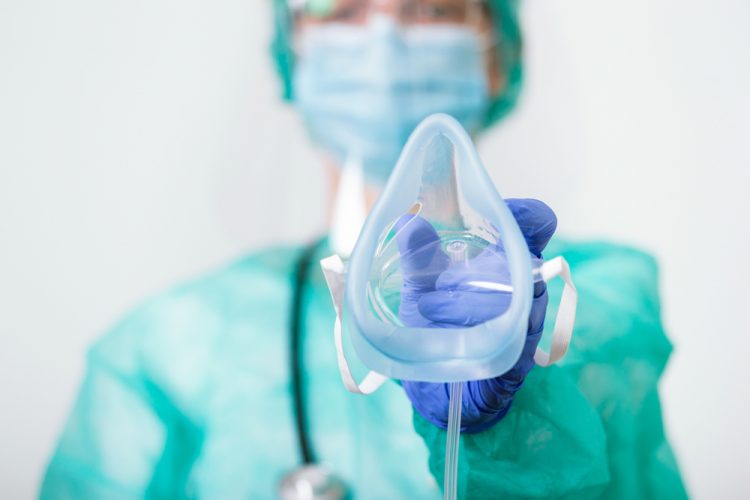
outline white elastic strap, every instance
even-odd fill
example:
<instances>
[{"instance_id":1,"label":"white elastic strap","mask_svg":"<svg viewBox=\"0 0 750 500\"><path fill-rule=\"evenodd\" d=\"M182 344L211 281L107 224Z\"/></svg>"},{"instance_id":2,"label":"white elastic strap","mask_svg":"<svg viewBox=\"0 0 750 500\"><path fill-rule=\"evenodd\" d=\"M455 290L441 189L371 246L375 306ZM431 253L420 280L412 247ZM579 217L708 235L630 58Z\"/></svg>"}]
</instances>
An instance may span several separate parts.
<instances>
[{"instance_id":1,"label":"white elastic strap","mask_svg":"<svg viewBox=\"0 0 750 500\"><path fill-rule=\"evenodd\" d=\"M544 263L541 267L541 275L545 282L559 276L565 282L553 330L550 352L545 352L541 347L537 347L534 357L535 364L544 367L549 366L562 358L567 352L572 336L576 313L578 294L572 279L569 266L566 260L559 256Z\"/></svg>"},{"instance_id":2,"label":"white elastic strap","mask_svg":"<svg viewBox=\"0 0 750 500\"><path fill-rule=\"evenodd\" d=\"M381 386L389 378L371 370L360 383L356 382L350 368L343 349L343 338L341 322L341 316L344 293L345 271L343 262L338 255L333 255L320 261L333 301L336 314L334 328L334 340L337 352L338 368L345 387L351 392L357 394L371 394Z\"/></svg>"},{"instance_id":3,"label":"white elastic strap","mask_svg":"<svg viewBox=\"0 0 750 500\"><path fill-rule=\"evenodd\" d=\"M355 380L352 374L343 349L342 331L340 318L337 316L334 327L334 339L337 351L337 358L339 371L343 382L346 388L351 392L357 394L370 394L377 390L388 378L374 371L369 371L362 381L358 384Z\"/></svg>"}]
</instances>

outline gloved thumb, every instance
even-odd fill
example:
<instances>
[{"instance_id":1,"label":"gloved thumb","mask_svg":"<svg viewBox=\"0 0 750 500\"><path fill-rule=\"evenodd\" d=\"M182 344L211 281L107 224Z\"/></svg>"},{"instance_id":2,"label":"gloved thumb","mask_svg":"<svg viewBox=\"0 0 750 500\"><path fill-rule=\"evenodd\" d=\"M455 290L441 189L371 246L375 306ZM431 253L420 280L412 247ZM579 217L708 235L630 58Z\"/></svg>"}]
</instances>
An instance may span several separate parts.
<instances>
[{"instance_id":1,"label":"gloved thumb","mask_svg":"<svg viewBox=\"0 0 750 500\"><path fill-rule=\"evenodd\" d=\"M445 270L450 260L441 249L439 236L433 226L424 218L410 214L401 217L397 222L394 228L400 256L400 264L405 285L413 291L418 292L434 289L435 282L440 273Z\"/></svg>"},{"instance_id":2,"label":"gloved thumb","mask_svg":"<svg viewBox=\"0 0 750 500\"><path fill-rule=\"evenodd\" d=\"M527 244L531 253L540 258L541 254L555 232L557 225L557 219L555 214L550 207L541 201L534 199L507 199L506 203L514 216L525 238Z\"/></svg>"}]
</instances>

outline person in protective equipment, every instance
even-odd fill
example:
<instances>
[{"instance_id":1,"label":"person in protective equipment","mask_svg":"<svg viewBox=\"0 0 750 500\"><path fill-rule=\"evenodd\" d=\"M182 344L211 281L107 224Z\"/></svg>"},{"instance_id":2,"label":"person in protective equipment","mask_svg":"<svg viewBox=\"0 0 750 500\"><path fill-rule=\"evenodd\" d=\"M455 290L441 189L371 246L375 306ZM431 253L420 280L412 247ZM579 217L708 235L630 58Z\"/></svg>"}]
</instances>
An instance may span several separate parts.
<instances>
[{"instance_id":1,"label":"person in protective equipment","mask_svg":"<svg viewBox=\"0 0 750 500\"><path fill-rule=\"evenodd\" d=\"M275 498L283 476L300 465L298 440L301 419L316 459L346 482L352 498L440 498L448 407L447 385L412 381L390 382L368 398L347 394L340 381L331 333L335 312L318 266L299 267L303 253L314 264L332 252L329 238L310 248L284 247L266 249L149 300L128 315L89 350L86 377L41 485L41 498ZM507 200L533 255L563 255L570 264L580 294L575 336L563 363L549 368L534 368L533 353L542 336L547 305L558 303L562 287L537 283L524 351L512 370L495 379L469 382L464 386L459 488L463 498L681 498L687 495L663 428L657 384L672 349L661 324L655 259L638 250L605 242L571 242L554 236L557 218L549 207L537 200ZM336 185L347 166L361 171L371 194L384 183L408 135L431 112L448 112L475 136L505 116L514 107L522 82L521 40L516 0L273 0L276 31L272 47L286 97L300 110L309 135L332 167L326 171ZM406 324L429 322L467 325L503 306L489 302L473 309L435 299L433 284L410 280L407 261L399 315ZM433 238L432 228L413 224L397 243L407 248L416 239ZM290 342L290 314L300 324L298 340ZM300 364L290 363L290 346L298 343ZM300 379L305 400L294 396Z\"/></svg>"}]
</instances>

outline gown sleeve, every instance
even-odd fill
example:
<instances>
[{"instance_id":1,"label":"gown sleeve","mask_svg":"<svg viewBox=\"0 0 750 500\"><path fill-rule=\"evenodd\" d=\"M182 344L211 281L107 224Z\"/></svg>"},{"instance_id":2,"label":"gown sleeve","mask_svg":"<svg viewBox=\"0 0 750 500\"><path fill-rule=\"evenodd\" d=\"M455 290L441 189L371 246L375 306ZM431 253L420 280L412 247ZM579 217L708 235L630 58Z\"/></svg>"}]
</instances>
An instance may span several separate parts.
<instances>
[{"instance_id":1,"label":"gown sleeve","mask_svg":"<svg viewBox=\"0 0 750 500\"><path fill-rule=\"evenodd\" d=\"M563 254L570 263L579 293L579 304L573 341L568 355L559 366L532 369L508 414L495 426L481 433L461 436L459 463L459 493L462 498L598 498L614 499L687 497L678 467L665 433L658 392L658 383L671 351L671 344L663 331L659 301L657 265L653 258L635 249L604 243L566 245L557 243L548 255ZM437 481L442 483L446 433L414 414L415 429L424 439L430 452L429 467ZM550 304L558 304L561 288L553 282L550 286Z\"/></svg>"},{"instance_id":2,"label":"gown sleeve","mask_svg":"<svg viewBox=\"0 0 750 500\"><path fill-rule=\"evenodd\" d=\"M510 411L499 423L487 430L476 434L462 435L459 453L459 498L598 498L609 480L604 429L597 415L561 368L533 369L515 399ZM430 452L429 468L440 484L444 474L446 432L425 420L415 412L414 417L415 428L425 441Z\"/></svg>"},{"instance_id":3,"label":"gown sleeve","mask_svg":"<svg viewBox=\"0 0 750 500\"><path fill-rule=\"evenodd\" d=\"M186 496L185 479L198 447L197 433L158 387L145 374L144 362L139 352L140 339L153 333L154 323L136 314L102 338L88 353L86 374L67 422L42 482L40 499L129 498L181 498Z\"/></svg>"}]
</instances>

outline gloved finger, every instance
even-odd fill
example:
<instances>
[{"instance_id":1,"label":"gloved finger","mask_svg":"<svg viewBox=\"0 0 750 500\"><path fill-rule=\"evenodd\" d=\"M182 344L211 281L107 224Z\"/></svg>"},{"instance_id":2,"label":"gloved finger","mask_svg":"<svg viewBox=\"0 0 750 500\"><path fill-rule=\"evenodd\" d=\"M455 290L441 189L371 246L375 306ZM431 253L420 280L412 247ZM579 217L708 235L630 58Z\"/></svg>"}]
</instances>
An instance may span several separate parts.
<instances>
[{"instance_id":1,"label":"gloved finger","mask_svg":"<svg viewBox=\"0 0 750 500\"><path fill-rule=\"evenodd\" d=\"M426 293L409 303L410 309L415 316L425 320L425 325L429 323L448 324L458 326L472 326L494 318L505 312L509 306L511 298L511 293L493 292L474 288L473 290L464 289L446 290L438 290ZM543 329L548 300L548 294L542 293L533 299L528 326L529 335L540 333Z\"/></svg>"},{"instance_id":2,"label":"gloved finger","mask_svg":"<svg viewBox=\"0 0 750 500\"><path fill-rule=\"evenodd\" d=\"M403 380L402 385L406 393L417 412L429 421L441 428L447 428L449 401L449 396L448 385L443 383L434 383ZM463 424L465 419L461 418Z\"/></svg>"},{"instance_id":3,"label":"gloved finger","mask_svg":"<svg viewBox=\"0 0 750 500\"><path fill-rule=\"evenodd\" d=\"M490 427L504 416L510 408L514 394L513 390L514 384L506 390L497 390L488 395L484 393L490 388L485 388L487 380L463 382L462 405L461 433L474 433L483 431ZM415 409L420 415L440 428L447 429L449 404L449 384L412 381L403 380L401 384ZM493 388L497 387L496 383Z\"/></svg>"},{"instance_id":4,"label":"gloved finger","mask_svg":"<svg viewBox=\"0 0 750 500\"><path fill-rule=\"evenodd\" d=\"M525 238L530 251L535 256L540 257L543 250L553 235L557 227L557 219L555 214L549 206L539 200L531 199L507 199L506 203L514 216Z\"/></svg>"},{"instance_id":5,"label":"gloved finger","mask_svg":"<svg viewBox=\"0 0 750 500\"><path fill-rule=\"evenodd\" d=\"M396 232L396 239L400 255L400 265L405 286L412 292L419 292L433 289L436 280L441 272L447 267L449 260L441 248L439 236L433 226L424 218L410 214L406 214L399 219L394 228Z\"/></svg>"},{"instance_id":6,"label":"gloved finger","mask_svg":"<svg viewBox=\"0 0 750 500\"><path fill-rule=\"evenodd\" d=\"M535 334L540 332L543 330L548 300L548 293L544 293L541 295L533 299L532 306L529 317L528 332L530 334Z\"/></svg>"},{"instance_id":7,"label":"gloved finger","mask_svg":"<svg viewBox=\"0 0 750 500\"><path fill-rule=\"evenodd\" d=\"M457 291L440 290L423 294L418 301L418 310L421 315L428 320L439 325L464 326L473 326L497 317L506 311L510 305L511 293L455 290Z\"/></svg>"},{"instance_id":8,"label":"gloved finger","mask_svg":"<svg viewBox=\"0 0 750 500\"><path fill-rule=\"evenodd\" d=\"M481 283L510 288L511 284L508 263L506 254L499 246L491 245L486 248L477 256L465 262L453 263L440 275L435 284L436 290L467 290L480 291Z\"/></svg>"}]
</instances>

